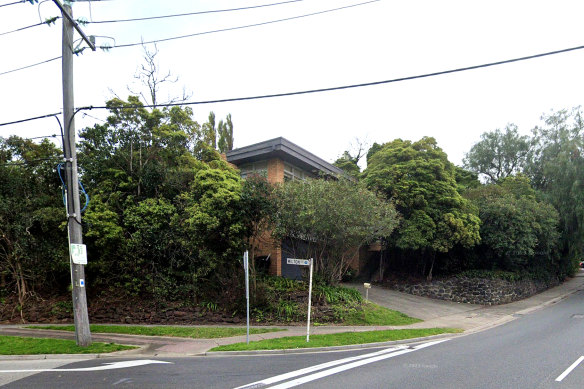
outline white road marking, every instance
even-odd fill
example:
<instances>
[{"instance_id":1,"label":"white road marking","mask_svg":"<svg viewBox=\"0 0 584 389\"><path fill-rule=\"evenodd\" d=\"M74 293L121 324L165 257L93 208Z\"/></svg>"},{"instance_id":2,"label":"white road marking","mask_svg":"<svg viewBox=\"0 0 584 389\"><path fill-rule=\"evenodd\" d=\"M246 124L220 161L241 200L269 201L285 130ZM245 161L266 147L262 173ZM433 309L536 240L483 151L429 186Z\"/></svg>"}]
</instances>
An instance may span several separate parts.
<instances>
[{"instance_id":1,"label":"white road marking","mask_svg":"<svg viewBox=\"0 0 584 389\"><path fill-rule=\"evenodd\" d=\"M427 343L411 348L404 346L386 349L376 352L353 357L346 358L317 365L276 376L235 388L236 389L244 389L259 388L306 374L336 366L338 367L285 383L271 387L274 388L288 388L323 377L366 364L404 354L450 340L448 339L436 341Z\"/></svg>"},{"instance_id":2,"label":"white road marking","mask_svg":"<svg viewBox=\"0 0 584 389\"><path fill-rule=\"evenodd\" d=\"M573 370L584 360L584 356L582 356L577 360L569 367L559 376L557 377L555 381L560 382Z\"/></svg>"},{"instance_id":3,"label":"white road marking","mask_svg":"<svg viewBox=\"0 0 584 389\"><path fill-rule=\"evenodd\" d=\"M270 387L270 389L284 389L296 386L328 376L347 370L367 364L409 353L421 349L449 340L447 339L422 344L413 348L403 350L393 353L385 355L382 355L367 359L358 361L327 370L304 377L278 385Z\"/></svg>"},{"instance_id":4,"label":"white road marking","mask_svg":"<svg viewBox=\"0 0 584 389\"><path fill-rule=\"evenodd\" d=\"M399 347L389 348L376 352L342 359L324 363L306 368L275 376L264 380L258 381L235 388L233 389L245 389L262 387L292 378L305 374L346 363L375 356L394 352L400 350L406 349L406 346L397 346Z\"/></svg>"},{"instance_id":5,"label":"white road marking","mask_svg":"<svg viewBox=\"0 0 584 389\"><path fill-rule=\"evenodd\" d=\"M119 380L112 384L112 386L115 386L122 383L132 383L132 379L130 378L123 378Z\"/></svg>"},{"instance_id":6,"label":"white road marking","mask_svg":"<svg viewBox=\"0 0 584 389\"><path fill-rule=\"evenodd\" d=\"M0 370L0 373L17 373L40 372L70 372L93 371L97 371L127 368L141 366L151 364L170 364L171 362L160 361L152 360L135 360L133 361L122 361L118 362L106 363L100 366L91 367L83 368L72 368L68 369L64 368L46 369L36 369L14 370Z\"/></svg>"}]
</instances>

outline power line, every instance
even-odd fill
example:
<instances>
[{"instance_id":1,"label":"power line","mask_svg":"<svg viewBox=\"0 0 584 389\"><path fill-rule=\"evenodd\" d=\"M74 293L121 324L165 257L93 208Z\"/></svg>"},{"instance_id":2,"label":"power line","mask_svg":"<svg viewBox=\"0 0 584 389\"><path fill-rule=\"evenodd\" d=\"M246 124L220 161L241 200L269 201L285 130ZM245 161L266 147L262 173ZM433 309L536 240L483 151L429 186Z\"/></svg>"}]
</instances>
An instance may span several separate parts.
<instances>
[{"instance_id":1,"label":"power line","mask_svg":"<svg viewBox=\"0 0 584 389\"><path fill-rule=\"evenodd\" d=\"M295 16L286 18L246 25L215 30L190 34L167 38L149 41L145 41L133 43L111 46L100 46L101 49L105 49L120 48L136 46L147 44L164 42L174 40L203 35L214 33L236 30L266 25L303 18L341 10L355 7L377 2L381 0L372 0L363 2L336 8Z\"/></svg>"},{"instance_id":2,"label":"power line","mask_svg":"<svg viewBox=\"0 0 584 389\"><path fill-rule=\"evenodd\" d=\"M56 162L60 159L54 158L40 158L42 159L37 159L31 160L24 162L11 162L0 164L0 166L23 166L38 162L52 161Z\"/></svg>"},{"instance_id":3,"label":"power line","mask_svg":"<svg viewBox=\"0 0 584 389\"><path fill-rule=\"evenodd\" d=\"M10 122L2 123L0 123L0 126L4 126L8 125L17 124L30 121L37 120L50 117L55 117L61 114L61 112L57 113L47 114L46 115L38 116L19 120Z\"/></svg>"},{"instance_id":4,"label":"power line","mask_svg":"<svg viewBox=\"0 0 584 389\"><path fill-rule=\"evenodd\" d=\"M22 70L36 66L43 64L60 59L61 57L62 56L58 56L50 59L33 64L14 69L0 73L0 76L14 72Z\"/></svg>"},{"instance_id":5,"label":"power line","mask_svg":"<svg viewBox=\"0 0 584 389\"><path fill-rule=\"evenodd\" d=\"M40 136L28 138L22 138L25 140L33 140L38 139L51 138L55 138L59 135L55 134L50 135Z\"/></svg>"},{"instance_id":6,"label":"power line","mask_svg":"<svg viewBox=\"0 0 584 389\"><path fill-rule=\"evenodd\" d=\"M172 103L152 105L139 105L122 107L115 109L134 108L145 108L166 107L188 105L198 105L231 102L253 100L298 95L318 93L378 85L393 83L431 77L467 71L534 59L584 49L584 45L575 47L521 57L499 61L448 70L429 73L386 80L326 88L315 89L300 91L254 96L230 98L193 102ZM78 110L101 109L109 109L112 107L102 106L90 106L78 108Z\"/></svg>"},{"instance_id":7,"label":"power line","mask_svg":"<svg viewBox=\"0 0 584 389\"><path fill-rule=\"evenodd\" d=\"M13 3L2 4L1 3L0 8L3 7L14 5L22 3L23 3L27 0L19 0L21 1L11 2Z\"/></svg>"},{"instance_id":8,"label":"power line","mask_svg":"<svg viewBox=\"0 0 584 389\"><path fill-rule=\"evenodd\" d=\"M102 24L107 23L130 22L143 21L159 19L179 17L186 16L197 15L226 12L245 10L261 8L299 2L304 0L290 0L281 2L261 5L244 7L215 10L202 11L185 13L166 15L146 17L137 18L121 19L113 20L91 21L85 22L88 24Z\"/></svg>"},{"instance_id":9,"label":"power line","mask_svg":"<svg viewBox=\"0 0 584 389\"><path fill-rule=\"evenodd\" d=\"M100 109L123 110L123 109L146 108L199 105L252 100L298 95L318 93L386 84L425 78L461 72L517 62L580 50L584 49L584 45L570 48L499 61L448 70L429 73L418 75L373 82L348 85L335 87L315 89L300 91L263 95L220 99L212 100L188 102L173 103L150 105L129 105L124 107L92 106L80 107L75 110L75 114L83 110ZM56 113L5 123L0 123L0 126L15 124L59 115L61 113Z\"/></svg>"},{"instance_id":10,"label":"power line","mask_svg":"<svg viewBox=\"0 0 584 389\"><path fill-rule=\"evenodd\" d=\"M42 22L35 24L23 27L13 30L1 33L0 32L0 36L5 35L35 27L45 24L49 25L49 26L53 23L58 19L60 19L60 17L56 16L58 17L53 17Z\"/></svg>"}]
</instances>

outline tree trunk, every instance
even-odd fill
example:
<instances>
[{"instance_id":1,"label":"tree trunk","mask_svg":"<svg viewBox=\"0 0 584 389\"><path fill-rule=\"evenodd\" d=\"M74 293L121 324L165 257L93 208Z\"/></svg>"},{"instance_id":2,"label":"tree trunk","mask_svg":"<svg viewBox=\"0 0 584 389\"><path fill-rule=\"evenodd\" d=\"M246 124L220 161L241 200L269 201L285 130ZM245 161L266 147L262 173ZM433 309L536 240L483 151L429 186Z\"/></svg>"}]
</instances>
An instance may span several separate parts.
<instances>
[{"instance_id":1,"label":"tree trunk","mask_svg":"<svg viewBox=\"0 0 584 389\"><path fill-rule=\"evenodd\" d=\"M431 255L431 264L430 269L428 274L427 279L428 282L432 281L432 274L435 261L435 258L436 256L434 252Z\"/></svg>"}]
</instances>

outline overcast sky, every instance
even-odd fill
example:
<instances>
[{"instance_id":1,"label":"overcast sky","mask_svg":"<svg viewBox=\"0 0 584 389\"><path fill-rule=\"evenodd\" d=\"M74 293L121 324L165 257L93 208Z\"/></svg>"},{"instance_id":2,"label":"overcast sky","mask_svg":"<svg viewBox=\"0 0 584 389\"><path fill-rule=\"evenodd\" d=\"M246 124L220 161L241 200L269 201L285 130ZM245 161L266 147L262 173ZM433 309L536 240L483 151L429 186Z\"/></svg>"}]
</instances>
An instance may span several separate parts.
<instances>
[{"instance_id":1,"label":"overcast sky","mask_svg":"<svg viewBox=\"0 0 584 389\"><path fill-rule=\"evenodd\" d=\"M584 45L583 28L584 1L467 1L402 1L382 0L335 11L249 28L214 33L158 43L160 69L179 78L178 82L160 90L159 101L182 95L183 86L191 95L191 102L299 91L380 81L482 64ZM536 125L542 113L582 105L584 89L584 50L510 64L416 80L323 93L238 102L194 106L195 119L202 124L213 110L219 120L232 113L236 148L275 137L282 136L332 163L356 138L381 143L397 138L417 140L424 136L434 136L451 161L460 165L463 157L482 134L514 122L525 135ZM97 37L97 45L134 43L278 20L356 4L365 0L304 0L262 8L179 17L142 22L96 23L83 27L87 35L106 36L116 39ZM115 94L126 99L129 87L139 88L133 77L142 62L143 48L139 46L92 52L87 50L75 59L75 106L101 105ZM62 101L60 60L0 76L0 123L61 111ZM174 14L270 4L277 0L181 0L165 1L143 0L111 0L73 3L74 17L98 21ZM45 25L0 36L0 73L61 56L61 20L51 27ZM0 33L31 25L60 13L52 0L36 5L26 3L0 7ZM51 118L18 125L0 127L0 136L18 135L28 137L58 133L58 122ZM94 119L80 114L76 117L77 129L96 123ZM89 115L104 119L108 112L93 110ZM15 0L0 0L1 5Z\"/></svg>"}]
</instances>

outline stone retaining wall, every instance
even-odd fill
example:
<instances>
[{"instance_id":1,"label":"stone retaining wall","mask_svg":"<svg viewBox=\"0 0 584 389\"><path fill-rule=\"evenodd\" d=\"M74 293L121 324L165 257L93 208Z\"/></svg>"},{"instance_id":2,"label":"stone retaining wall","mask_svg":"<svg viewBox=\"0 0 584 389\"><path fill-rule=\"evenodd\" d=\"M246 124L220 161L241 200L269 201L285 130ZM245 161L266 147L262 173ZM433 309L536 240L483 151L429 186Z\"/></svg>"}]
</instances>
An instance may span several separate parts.
<instances>
[{"instance_id":1,"label":"stone retaining wall","mask_svg":"<svg viewBox=\"0 0 584 389\"><path fill-rule=\"evenodd\" d=\"M400 284L391 286L393 289L410 294L423 296L456 302L477 304L484 305L495 305L508 303L526 298L531 296L558 284L558 282L545 282L528 280L524 280L513 282L497 279L467 278L460 277L409 285Z\"/></svg>"}]
</instances>

